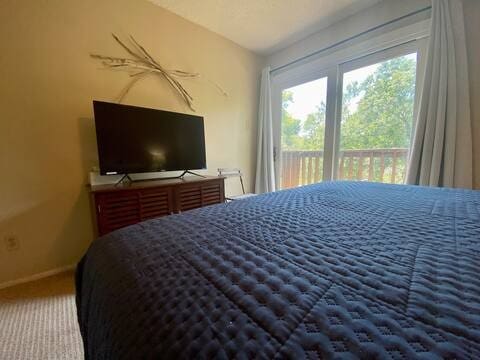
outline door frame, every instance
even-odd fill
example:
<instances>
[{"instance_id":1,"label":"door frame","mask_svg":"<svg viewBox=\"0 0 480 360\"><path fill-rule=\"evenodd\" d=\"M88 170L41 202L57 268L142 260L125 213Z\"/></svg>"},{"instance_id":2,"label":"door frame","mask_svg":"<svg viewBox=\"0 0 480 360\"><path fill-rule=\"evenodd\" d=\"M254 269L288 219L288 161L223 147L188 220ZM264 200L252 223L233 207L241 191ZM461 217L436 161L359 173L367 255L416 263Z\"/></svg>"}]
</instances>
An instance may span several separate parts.
<instances>
[{"instance_id":1,"label":"door frame","mask_svg":"<svg viewBox=\"0 0 480 360\"><path fill-rule=\"evenodd\" d=\"M424 72L419 70L423 64L425 51L422 49L426 43L415 40L389 48L352 60L339 64L337 73L336 106L336 114L334 124L334 137L333 154L332 158L333 162L333 171L331 179L338 180L338 173L340 146L340 140L342 116L343 94L343 82L344 74L358 69L383 62L399 57L408 55L413 53L417 53L414 108L412 129L414 129L416 116L418 111L419 99L421 84L423 79L419 79L419 75Z\"/></svg>"},{"instance_id":2,"label":"door frame","mask_svg":"<svg viewBox=\"0 0 480 360\"><path fill-rule=\"evenodd\" d=\"M325 165L327 146L326 142L327 136L327 131L333 131L335 112L334 104L336 100L331 98L331 89L335 87L337 68L330 68L330 69L313 72L306 74L298 74L282 81L276 82L272 88L272 99L273 133L274 154L275 166L275 182L276 188L280 188L280 173L282 165L281 160L281 150L282 102L282 94L284 90L323 78L327 78L326 105L325 136L324 146L323 173L323 181L326 176L325 172L326 164Z\"/></svg>"},{"instance_id":3,"label":"door frame","mask_svg":"<svg viewBox=\"0 0 480 360\"><path fill-rule=\"evenodd\" d=\"M427 49L427 41L430 34L430 26L431 20L427 19L350 45L342 47L336 50L299 62L294 65L285 67L278 71L272 71L271 76L273 132L275 175L276 189L280 188L280 179L281 159L279 155L281 151L281 131L282 91L291 87L307 82L322 78L327 76L327 92L326 115L323 166L323 180L335 180L337 176L338 158L342 103L343 81L343 74L350 64L355 64L375 58L385 52L389 54L411 47L416 47L417 54L417 69L416 92L414 110L414 120L418 111L419 93L423 80Z\"/></svg>"}]
</instances>

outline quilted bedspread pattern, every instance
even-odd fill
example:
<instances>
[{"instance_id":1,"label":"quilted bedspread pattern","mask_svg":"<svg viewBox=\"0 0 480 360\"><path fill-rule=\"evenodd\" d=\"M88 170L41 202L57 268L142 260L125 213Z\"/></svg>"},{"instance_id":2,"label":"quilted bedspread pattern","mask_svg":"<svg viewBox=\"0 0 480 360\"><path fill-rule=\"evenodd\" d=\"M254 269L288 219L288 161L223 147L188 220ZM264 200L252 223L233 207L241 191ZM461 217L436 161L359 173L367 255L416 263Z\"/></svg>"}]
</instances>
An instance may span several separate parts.
<instances>
[{"instance_id":1,"label":"quilted bedspread pattern","mask_svg":"<svg viewBox=\"0 0 480 360\"><path fill-rule=\"evenodd\" d=\"M343 358L401 358L480 358L480 192L460 190L352 182L326 182L319 184L259 196L245 200L212 206L145 222L114 232L94 242L77 269L77 297L78 315L87 359L202 358Z\"/></svg>"}]
</instances>

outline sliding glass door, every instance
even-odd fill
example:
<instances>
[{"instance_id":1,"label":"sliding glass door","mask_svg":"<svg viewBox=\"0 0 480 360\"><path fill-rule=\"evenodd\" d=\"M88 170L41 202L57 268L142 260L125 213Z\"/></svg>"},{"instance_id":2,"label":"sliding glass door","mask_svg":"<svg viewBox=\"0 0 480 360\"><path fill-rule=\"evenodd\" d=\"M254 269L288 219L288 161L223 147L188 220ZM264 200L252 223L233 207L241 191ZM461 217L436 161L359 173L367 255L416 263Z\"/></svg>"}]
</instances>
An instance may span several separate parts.
<instances>
[{"instance_id":1,"label":"sliding glass door","mask_svg":"<svg viewBox=\"0 0 480 360\"><path fill-rule=\"evenodd\" d=\"M288 88L283 90L281 96L282 101L281 124L281 143L279 164L280 168L280 188L285 189L310 184L321 181L323 177L323 154L325 134L325 127L327 92L327 76L319 79Z\"/></svg>"},{"instance_id":2,"label":"sliding glass door","mask_svg":"<svg viewBox=\"0 0 480 360\"><path fill-rule=\"evenodd\" d=\"M418 63L423 57L423 51L417 42L412 42L317 71L317 76L306 74L277 84L274 90L275 161L277 188L285 189L332 179L384 182L402 184L405 180L410 146L412 138L417 99Z\"/></svg>"},{"instance_id":3,"label":"sliding glass door","mask_svg":"<svg viewBox=\"0 0 480 360\"><path fill-rule=\"evenodd\" d=\"M404 183L414 120L414 109L416 82L417 52L412 53L369 64L369 59L347 64L343 67L342 80L342 100L340 132L337 173L337 179L344 180L355 180L394 183Z\"/></svg>"}]
</instances>

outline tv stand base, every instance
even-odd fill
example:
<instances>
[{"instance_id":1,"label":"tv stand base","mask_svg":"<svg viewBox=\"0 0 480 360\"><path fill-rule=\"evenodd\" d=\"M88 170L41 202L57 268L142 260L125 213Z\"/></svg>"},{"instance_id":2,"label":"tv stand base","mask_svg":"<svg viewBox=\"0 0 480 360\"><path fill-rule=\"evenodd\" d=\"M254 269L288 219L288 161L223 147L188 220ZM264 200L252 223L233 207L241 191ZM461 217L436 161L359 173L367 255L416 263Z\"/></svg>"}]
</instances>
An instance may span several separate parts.
<instances>
[{"instance_id":1,"label":"tv stand base","mask_svg":"<svg viewBox=\"0 0 480 360\"><path fill-rule=\"evenodd\" d=\"M193 172L189 170L184 170L184 172L179 176L177 177L183 179L186 174L190 174L196 176L204 178L206 178L206 176Z\"/></svg>"},{"instance_id":2,"label":"tv stand base","mask_svg":"<svg viewBox=\"0 0 480 360\"><path fill-rule=\"evenodd\" d=\"M123 185L123 184L127 183L129 184L135 182L144 181L157 180L178 179L183 179L187 173L188 174L189 174L203 178L206 178L206 176L193 172L189 170L184 170L182 174L178 176L170 177L164 177L152 179L141 179L135 180L130 177L129 174L125 174L119 181L115 183L115 186Z\"/></svg>"},{"instance_id":3,"label":"tv stand base","mask_svg":"<svg viewBox=\"0 0 480 360\"><path fill-rule=\"evenodd\" d=\"M124 184L126 182L131 183L135 181L128 175L130 174L124 174L121 179L115 183L115 186L118 186Z\"/></svg>"}]
</instances>

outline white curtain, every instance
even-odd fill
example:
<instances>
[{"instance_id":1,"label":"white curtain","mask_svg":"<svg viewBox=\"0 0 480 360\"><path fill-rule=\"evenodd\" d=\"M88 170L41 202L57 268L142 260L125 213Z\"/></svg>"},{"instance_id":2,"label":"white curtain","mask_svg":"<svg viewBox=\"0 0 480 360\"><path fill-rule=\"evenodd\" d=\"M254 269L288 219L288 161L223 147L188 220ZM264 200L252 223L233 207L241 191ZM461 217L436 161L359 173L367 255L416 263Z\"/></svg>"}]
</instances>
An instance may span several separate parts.
<instances>
[{"instance_id":1,"label":"white curtain","mask_svg":"<svg viewBox=\"0 0 480 360\"><path fill-rule=\"evenodd\" d=\"M473 175L472 166L472 146L471 125L466 46L463 11L461 2L457 0L432 0L432 20L424 82L421 93L420 106L415 128L406 183L423 185L468 188L472 188Z\"/></svg>"},{"instance_id":2,"label":"white curtain","mask_svg":"<svg viewBox=\"0 0 480 360\"><path fill-rule=\"evenodd\" d=\"M272 117L271 94L270 71L270 67L267 67L262 70L258 122L257 160L257 164L255 186L255 193L261 193L275 191L274 155Z\"/></svg>"}]
</instances>

